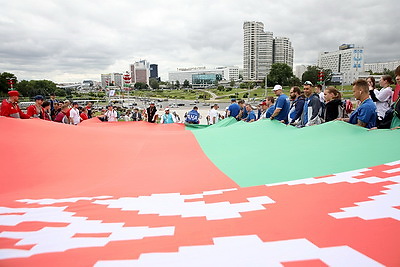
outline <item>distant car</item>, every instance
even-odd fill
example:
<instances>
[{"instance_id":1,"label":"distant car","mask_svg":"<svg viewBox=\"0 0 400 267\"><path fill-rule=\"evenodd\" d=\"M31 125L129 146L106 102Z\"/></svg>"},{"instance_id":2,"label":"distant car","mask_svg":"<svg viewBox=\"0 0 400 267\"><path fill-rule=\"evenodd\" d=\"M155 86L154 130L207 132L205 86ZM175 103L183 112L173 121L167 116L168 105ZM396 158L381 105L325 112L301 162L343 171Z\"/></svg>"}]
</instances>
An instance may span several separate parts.
<instances>
[{"instance_id":1,"label":"distant car","mask_svg":"<svg viewBox=\"0 0 400 267\"><path fill-rule=\"evenodd\" d=\"M176 105L181 106L185 106L185 104L183 103L179 103Z\"/></svg>"},{"instance_id":2,"label":"distant car","mask_svg":"<svg viewBox=\"0 0 400 267\"><path fill-rule=\"evenodd\" d=\"M199 100L194 100L194 103L199 103Z\"/></svg>"}]
</instances>

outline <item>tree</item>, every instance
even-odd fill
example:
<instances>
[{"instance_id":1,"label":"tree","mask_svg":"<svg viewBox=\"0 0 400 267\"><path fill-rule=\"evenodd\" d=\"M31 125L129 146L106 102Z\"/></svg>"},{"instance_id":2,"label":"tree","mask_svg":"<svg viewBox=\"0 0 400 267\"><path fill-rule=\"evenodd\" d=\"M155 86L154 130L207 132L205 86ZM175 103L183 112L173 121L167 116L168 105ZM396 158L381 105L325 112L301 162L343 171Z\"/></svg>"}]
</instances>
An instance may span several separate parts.
<instances>
[{"instance_id":1,"label":"tree","mask_svg":"<svg viewBox=\"0 0 400 267\"><path fill-rule=\"evenodd\" d=\"M47 96L53 93L57 90L57 87L55 83L51 81L47 80L33 80L29 81L23 80L22 81L16 84L16 88L23 96L27 96L32 97L36 95L40 95Z\"/></svg>"},{"instance_id":2,"label":"tree","mask_svg":"<svg viewBox=\"0 0 400 267\"><path fill-rule=\"evenodd\" d=\"M176 79L175 86L178 90L180 88L180 84L179 80L177 80Z\"/></svg>"},{"instance_id":3,"label":"tree","mask_svg":"<svg viewBox=\"0 0 400 267\"><path fill-rule=\"evenodd\" d=\"M232 88L233 87L235 86L235 82L232 78L229 84Z\"/></svg>"},{"instance_id":4,"label":"tree","mask_svg":"<svg viewBox=\"0 0 400 267\"><path fill-rule=\"evenodd\" d=\"M284 63L276 63L272 64L270 72L267 77L267 81L268 85L273 86L277 84L283 85L284 86L289 85L289 81L293 76L293 72L291 67Z\"/></svg>"},{"instance_id":5,"label":"tree","mask_svg":"<svg viewBox=\"0 0 400 267\"><path fill-rule=\"evenodd\" d=\"M14 74L6 72L2 72L4 73L0 73L0 92L6 94L8 92L10 87L8 83L8 81L11 77L14 81L14 86L17 82L17 78Z\"/></svg>"},{"instance_id":6,"label":"tree","mask_svg":"<svg viewBox=\"0 0 400 267\"><path fill-rule=\"evenodd\" d=\"M315 66L308 66L306 71L303 73L302 78L302 82L309 81L313 83L314 84L316 84L318 80L318 75L320 70L322 70L319 67Z\"/></svg>"},{"instance_id":7,"label":"tree","mask_svg":"<svg viewBox=\"0 0 400 267\"><path fill-rule=\"evenodd\" d=\"M149 84L152 89L159 89L159 81L155 78L150 78L149 80Z\"/></svg>"},{"instance_id":8,"label":"tree","mask_svg":"<svg viewBox=\"0 0 400 267\"><path fill-rule=\"evenodd\" d=\"M66 94L65 90L64 90L60 88L58 89L56 89L54 93L55 93L56 96L66 96ZM93 94L94 97L95 95L95 94L91 92L90 94L89 92L89 95Z\"/></svg>"},{"instance_id":9,"label":"tree","mask_svg":"<svg viewBox=\"0 0 400 267\"><path fill-rule=\"evenodd\" d=\"M138 82L136 84L135 82L134 88L137 89L147 89L148 87L148 85L146 83Z\"/></svg>"},{"instance_id":10,"label":"tree","mask_svg":"<svg viewBox=\"0 0 400 267\"><path fill-rule=\"evenodd\" d=\"M184 79L186 80L183 82L183 87L186 88L190 88L190 84L188 80Z\"/></svg>"}]
</instances>

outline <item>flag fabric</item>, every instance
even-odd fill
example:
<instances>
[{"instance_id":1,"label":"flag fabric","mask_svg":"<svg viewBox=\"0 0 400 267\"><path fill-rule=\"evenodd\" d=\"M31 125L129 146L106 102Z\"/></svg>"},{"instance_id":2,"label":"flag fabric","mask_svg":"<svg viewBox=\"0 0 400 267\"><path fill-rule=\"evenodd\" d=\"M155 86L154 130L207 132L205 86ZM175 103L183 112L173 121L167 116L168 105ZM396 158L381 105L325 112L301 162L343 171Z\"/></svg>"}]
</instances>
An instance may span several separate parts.
<instances>
[{"instance_id":1,"label":"flag fabric","mask_svg":"<svg viewBox=\"0 0 400 267\"><path fill-rule=\"evenodd\" d=\"M164 125L141 122L101 122L96 118L87 120L76 126L55 123L37 119L23 120L1 117L0 122L1 167L0 240L0 266L400 266L400 172L399 143L393 141L400 136L399 130L368 130L341 122L335 122L299 129L268 120L247 123L226 119L212 126L173 124Z\"/></svg>"}]
</instances>

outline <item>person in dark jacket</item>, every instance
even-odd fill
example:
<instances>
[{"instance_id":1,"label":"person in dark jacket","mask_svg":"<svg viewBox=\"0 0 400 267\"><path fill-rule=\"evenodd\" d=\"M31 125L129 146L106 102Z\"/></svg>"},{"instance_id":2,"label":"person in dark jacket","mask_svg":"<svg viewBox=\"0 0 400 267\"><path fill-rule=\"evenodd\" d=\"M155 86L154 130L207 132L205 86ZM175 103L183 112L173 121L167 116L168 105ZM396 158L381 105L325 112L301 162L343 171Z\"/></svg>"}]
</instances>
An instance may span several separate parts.
<instances>
[{"instance_id":1,"label":"person in dark jacket","mask_svg":"<svg viewBox=\"0 0 400 267\"><path fill-rule=\"evenodd\" d=\"M288 120L291 125L297 125L300 121L300 120L303 110L305 100L304 95L302 95L300 88L296 86L295 86L290 89L290 97L292 101L291 103Z\"/></svg>"},{"instance_id":2,"label":"person in dark jacket","mask_svg":"<svg viewBox=\"0 0 400 267\"><path fill-rule=\"evenodd\" d=\"M343 102L341 98L341 94L336 88L332 87L327 87L324 92L325 100L325 104L324 121L327 122L334 120L338 118L342 118L344 114L344 109Z\"/></svg>"}]
</instances>

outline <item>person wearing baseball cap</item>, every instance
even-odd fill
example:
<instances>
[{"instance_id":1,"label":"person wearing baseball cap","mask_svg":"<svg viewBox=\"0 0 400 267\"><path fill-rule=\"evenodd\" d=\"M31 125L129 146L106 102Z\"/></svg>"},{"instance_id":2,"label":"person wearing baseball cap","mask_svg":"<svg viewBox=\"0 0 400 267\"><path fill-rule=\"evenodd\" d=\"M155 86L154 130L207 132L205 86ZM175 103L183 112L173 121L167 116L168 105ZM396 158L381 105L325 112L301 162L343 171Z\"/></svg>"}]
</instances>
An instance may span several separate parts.
<instances>
[{"instance_id":1,"label":"person wearing baseball cap","mask_svg":"<svg viewBox=\"0 0 400 267\"><path fill-rule=\"evenodd\" d=\"M42 105L44 101L44 97L41 95L37 95L34 97L35 103L27 108L27 115L34 118L43 118L44 116L44 112L45 112L42 106Z\"/></svg>"},{"instance_id":2,"label":"person wearing baseball cap","mask_svg":"<svg viewBox=\"0 0 400 267\"><path fill-rule=\"evenodd\" d=\"M9 98L2 101L2 104L0 110L0 116L10 117L14 118L29 119L30 117L21 111L20 106L19 108L18 103L19 97L20 95L18 91L13 90L8 92Z\"/></svg>"},{"instance_id":3,"label":"person wearing baseball cap","mask_svg":"<svg viewBox=\"0 0 400 267\"><path fill-rule=\"evenodd\" d=\"M169 108L165 108L164 112L166 112L162 115L160 123L165 124L175 123L176 122L175 117L176 116L173 116L170 112Z\"/></svg>"},{"instance_id":4,"label":"person wearing baseball cap","mask_svg":"<svg viewBox=\"0 0 400 267\"><path fill-rule=\"evenodd\" d=\"M288 121L288 115L290 107L290 102L288 96L287 96L283 93L283 89L281 85L275 85L273 89L273 91L278 98L277 98L274 111L270 118L271 120L275 119L279 121L284 121L287 125Z\"/></svg>"}]
</instances>

